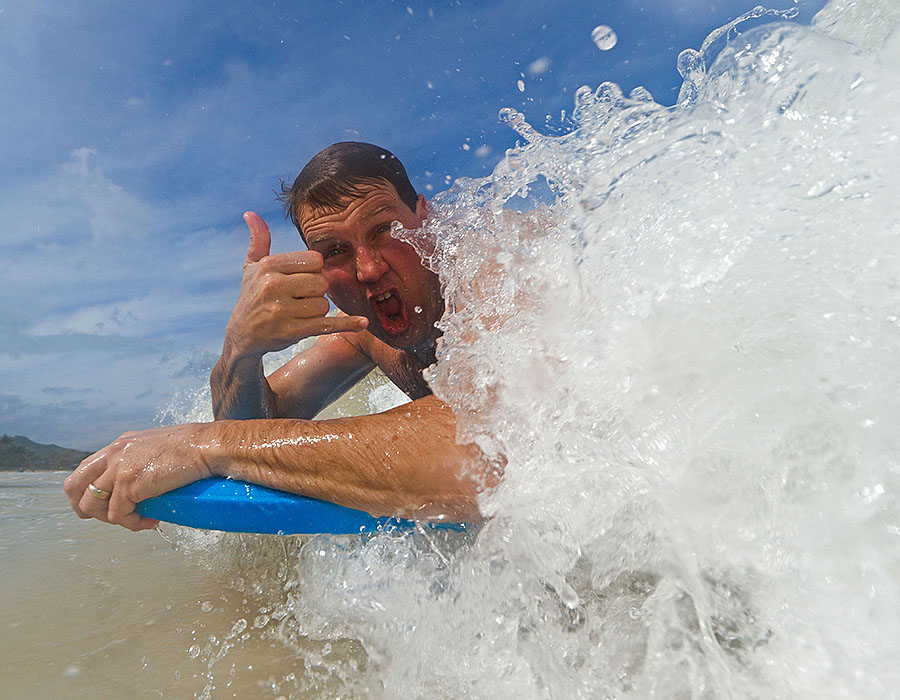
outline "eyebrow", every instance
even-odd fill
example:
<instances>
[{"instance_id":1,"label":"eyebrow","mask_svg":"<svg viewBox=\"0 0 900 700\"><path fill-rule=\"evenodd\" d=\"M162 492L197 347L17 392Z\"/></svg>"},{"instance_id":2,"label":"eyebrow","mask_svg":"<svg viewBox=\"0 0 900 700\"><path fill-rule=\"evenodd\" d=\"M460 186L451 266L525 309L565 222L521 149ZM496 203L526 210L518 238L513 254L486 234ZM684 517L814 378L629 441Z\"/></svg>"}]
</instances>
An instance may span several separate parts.
<instances>
[{"instance_id":1,"label":"eyebrow","mask_svg":"<svg viewBox=\"0 0 900 700\"><path fill-rule=\"evenodd\" d=\"M387 210L390 210L394 208L394 203L384 203L362 214L361 217L364 221L370 220L379 214ZM320 237L311 237L307 236L306 242L308 247L326 242L334 238L331 234L326 234Z\"/></svg>"},{"instance_id":2,"label":"eyebrow","mask_svg":"<svg viewBox=\"0 0 900 700\"><path fill-rule=\"evenodd\" d=\"M394 208L392 203L385 203L363 214L361 218L367 220L372 218L386 210Z\"/></svg>"}]
</instances>

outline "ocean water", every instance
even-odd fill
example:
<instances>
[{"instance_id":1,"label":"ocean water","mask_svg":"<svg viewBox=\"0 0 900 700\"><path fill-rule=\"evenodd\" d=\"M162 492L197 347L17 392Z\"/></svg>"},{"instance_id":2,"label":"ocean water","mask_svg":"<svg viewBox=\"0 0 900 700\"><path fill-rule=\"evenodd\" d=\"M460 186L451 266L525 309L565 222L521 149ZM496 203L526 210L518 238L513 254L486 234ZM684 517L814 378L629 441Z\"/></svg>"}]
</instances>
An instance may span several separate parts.
<instances>
[{"instance_id":1,"label":"ocean water","mask_svg":"<svg viewBox=\"0 0 900 700\"><path fill-rule=\"evenodd\" d=\"M442 278L448 306L431 385L458 413L460 438L507 460L505 479L480 502L490 519L478 532L299 538L252 537L166 528L161 536L104 532L92 548L137 542L125 573L91 567L97 579L140 581L145 570L165 572L144 659L160 673L144 686L163 697L363 698L900 698L900 213L900 6L893 0L831 2L809 27L784 21L712 34L708 45L681 53L678 66L685 81L676 107L659 106L644 89L626 96L612 83L578 89L569 134L543 135L512 109L500 114L522 138L487 179L460 181L432 202L434 214L424 230L406 233ZM337 411L380 409L396 403L397 393L373 380ZM207 417L207 399L190 396L172 404L169 420ZM144 635L115 626L124 649ZM86 677L76 657L76 669L63 679ZM113 663L90 678L119 672Z\"/></svg>"}]
</instances>

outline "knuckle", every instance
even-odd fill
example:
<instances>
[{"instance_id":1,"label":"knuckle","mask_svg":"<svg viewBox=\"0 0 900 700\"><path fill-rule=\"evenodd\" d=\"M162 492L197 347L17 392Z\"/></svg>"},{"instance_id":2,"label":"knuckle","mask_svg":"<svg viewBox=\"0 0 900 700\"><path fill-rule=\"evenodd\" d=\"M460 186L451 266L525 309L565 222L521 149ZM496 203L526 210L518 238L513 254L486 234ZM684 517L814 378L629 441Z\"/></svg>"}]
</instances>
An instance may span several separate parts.
<instances>
[{"instance_id":1,"label":"knuckle","mask_svg":"<svg viewBox=\"0 0 900 700\"><path fill-rule=\"evenodd\" d=\"M329 289L329 285L327 281L324 276L320 275L316 275L314 281L314 292L316 296L323 296L327 293Z\"/></svg>"},{"instance_id":2,"label":"knuckle","mask_svg":"<svg viewBox=\"0 0 900 700\"><path fill-rule=\"evenodd\" d=\"M315 298L316 309L317 315L325 316L330 309L330 305L327 299L320 297Z\"/></svg>"},{"instance_id":3,"label":"knuckle","mask_svg":"<svg viewBox=\"0 0 900 700\"><path fill-rule=\"evenodd\" d=\"M272 294L278 290L278 277L272 274L265 274L261 281L261 287L264 294Z\"/></svg>"},{"instance_id":4,"label":"knuckle","mask_svg":"<svg viewBox=\"0 0 900 700\"><path fill-rule=\"evenodd\" d=\"M317 273L305 273L297 277L298 283L296 289L299 296L310 298L323 296L328 291L328 286L322 275Z\"/></svg>"},{"instance_id":5,"label":"knuckle","mask_svg":"<svg viewBox=\"0 0 900 700\"><path fill-rule=\"evenodd\" d=\"M131 469L126 467L118 470L114 478L115 487L126 486L130 484L134 481L134 471Z\"/></svg>"},{"instance_id":6,"label":"knuckle","mask_svg":"<svg viewBox=\"0 0 900 700\"><path fill-rule=\"evenodd\" d=\"M138 471L130 468L123 468L118 471L114 478L113 492L117 490L121 493L129 493L132 487L137 480L139 475Z\"/></svg>"},{"instance_id":7,"label":"knuckle","mask_svg":"<svg viewBox=\"0 0 900 700\"><path fill-rule=\"evenodd\" d=\"M321 269L324 263L324 259L321 253L314 251L305 251L300 254L300 262L304 264L307 267L313 269Z\"/></svg>"}]
</instances>

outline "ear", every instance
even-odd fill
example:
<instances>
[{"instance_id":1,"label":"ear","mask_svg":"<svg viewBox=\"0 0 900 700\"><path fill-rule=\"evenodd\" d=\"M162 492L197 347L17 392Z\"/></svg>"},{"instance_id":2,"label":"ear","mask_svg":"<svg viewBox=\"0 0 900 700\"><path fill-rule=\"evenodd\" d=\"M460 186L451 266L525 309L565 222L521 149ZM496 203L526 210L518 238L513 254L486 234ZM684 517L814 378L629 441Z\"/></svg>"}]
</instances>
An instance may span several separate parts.
<instances>
[{"instance_id":1,"label":"ear","mask_svg":"<svg viewBox=\"0 0 900 700\"><path fill-rule=\"evenodd\" d=\"M430 212L428 204L423 194L419 194L417 198L416 206L416 210L415 212L420 221L424 222L427 218Z\"/></svg>"}]
</instances>

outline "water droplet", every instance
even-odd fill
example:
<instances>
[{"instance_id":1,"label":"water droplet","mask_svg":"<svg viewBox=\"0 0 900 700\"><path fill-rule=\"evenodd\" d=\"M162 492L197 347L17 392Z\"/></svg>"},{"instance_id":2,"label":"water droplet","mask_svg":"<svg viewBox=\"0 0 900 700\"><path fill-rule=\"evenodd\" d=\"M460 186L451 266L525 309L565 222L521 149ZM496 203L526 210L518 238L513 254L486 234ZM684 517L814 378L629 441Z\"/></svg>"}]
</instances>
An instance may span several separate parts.
<instances>
[{"instance_id":1,"label":"water droplet","mask_svg":"<svg viewBox=\"0 0 900 700\"><path fill-rule=\"evenodd\" d=\"M586 106L594 101L594 97L593 90L587 85L583 85L576 90L574 97L574 99L576 110Z\"/></svg>"},{"instance_id":2,"label":"water droplet","mask_svg":"<svg viewBox=\"0 0 900 700\"><path fill-rule=\"evenodd\" d=\"M517 87L520 92L524 92L525 90L525 84L523 80L519 79L517 82Z\"/></svg>"},{"instance_id":3,"label":"water droplet","mask_svg":"<svg viewBox=\"0 0 900 700\"><path fill-rule=\"evenodd\" d=\"M607 103L619 103L623 98L623 94L620 87L616 83L607 81L600 84L594 94L595 98L600 102Z\"/></svg>"},{"instance_id":4,"label":"water droplet","mask_svg":"<svg viewBox=\"0 0 900 700\"><path fill-rule=\"evenodd\" d=\"M499 112L499 120L504 123L514 123L520 116L518 112L514 109L510 107L503 107Z\"/></svg>"},{"instance_id":5,"label":"water droplet","mask_svg":"<svg viewBox=\"0 0 900 700\"><path fill-rule=\"evenodd\" d=\"M597 47L603 51L607 51L613 48L617 42L617 36L611 27L604 25L598 25L592 30L591 35L592 40Z\"/></svg>"},{"instance_id":6,"label":"water droplet","mask_svg":"<svg viewBox=\"0 0 900 700\"><path fill-rule=\"evenodd\" d=\"M651 93L643 86L637 86L629 93L629 97L633 100L644 102L653 102L653 98Z\"/></svg>"},{"instance_id":7,"label":"water droplet","mask_svg":"<svg viewBox=\"0 0 900 700\"><path fill-rule=\"evenodd\" d=\"M417 305L417 306L414 307L414 312L417 314L421 314L423 310L422 307Z\"/></svg>"},{"instance_id":8,"label":"water droplet","mask_svg":"<svg viewBox=\"0 0 900 700\"><path fill-rule=\"evenodd\" d=\"M195 644L196 645L191 646L189 650L189 656L193 659L199 656L201 650L200 646Z\"/></svg>"},{"instance_id":9,"label":"water droplet","mask_svg":"<svg viewBox=\"0 0 900 700\"><path fill-rule=\"evenodd\" d=\"M231 632L231 636L235 636L242 633L246 628L248 623L246 619L241 618L237 621L234 624Z\"/></svg>"},{"instance_id":10,"label":"water droplet","mask_svg":"<svg viewBox=\"0 0 900 700\"><path fill-rule=\"evenodd\" d=\"M696 50L688 48L683 50L679 55L677 59L677 68L679 73L684 79L688 79L691 75L696 73L701 70L702 62L701 54Z\"/></svg>"}]
</instances>

